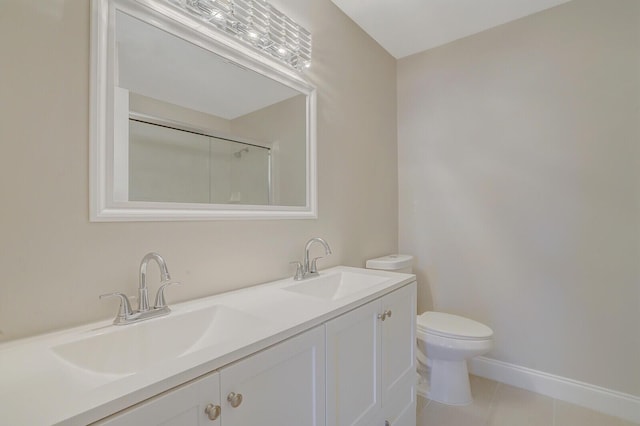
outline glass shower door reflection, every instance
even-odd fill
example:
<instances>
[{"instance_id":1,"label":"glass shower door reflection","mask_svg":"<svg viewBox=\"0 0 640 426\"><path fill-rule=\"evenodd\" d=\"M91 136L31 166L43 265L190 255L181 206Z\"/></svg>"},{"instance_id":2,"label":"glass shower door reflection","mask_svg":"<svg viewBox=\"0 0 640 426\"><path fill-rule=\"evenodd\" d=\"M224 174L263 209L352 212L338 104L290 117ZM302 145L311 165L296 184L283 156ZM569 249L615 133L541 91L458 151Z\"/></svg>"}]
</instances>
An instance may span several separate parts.
<instances>
[{"instance_id":1,"label":"glass shower door reflection","mask_svg":"<svg viewBox=\"0 0 640 426\"><path fill-rule=\"evenodd\" d=\"M129 129L129 176L128 201L222 204L267 205L272 204L271 185L271 157L269 148L147 122L131 119Z\"/></svg>"}]
</instances>

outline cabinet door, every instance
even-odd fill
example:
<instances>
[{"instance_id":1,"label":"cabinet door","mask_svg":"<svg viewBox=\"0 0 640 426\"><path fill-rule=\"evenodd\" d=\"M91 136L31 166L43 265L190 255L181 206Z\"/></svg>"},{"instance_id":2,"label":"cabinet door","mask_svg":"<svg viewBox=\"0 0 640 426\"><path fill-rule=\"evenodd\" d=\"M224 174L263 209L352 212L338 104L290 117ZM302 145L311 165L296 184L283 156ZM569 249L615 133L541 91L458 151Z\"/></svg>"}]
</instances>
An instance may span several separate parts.
<instances>
[{"instance_id":1,"label":"cabinet door","mask_svg":"<svg viewBox=\"0 0 640 426\"><path fill-rule=\"evenodd\" d=\"M221 426L219 411L220 407L219 380L219 373L212 373L201 378L159 395L145 402L139 404L96 423L96 425L121 426L141 425L152 426Z\"/></svg>"},{"instance_id":2,"label":"cabinet door","mask_svg":"<svg viewBox=\"0 0 640 426\"><path fill-rule=\"evenodd\" d=\"M405 402L403 409L399 413L393 420L389 422L390 426L412 426L416 425L416 411L415 392L415 388L411 386L410 391L414 397Z\"/></svg>"},{"instance_id":3,"label":"cabinet door","mask_svg":"<svg viewBox=\"0 0 640 426\"><path fill-rule=\"evenodd\" d=\"M324 385L325 363L324 328L320 326L283 342L220 370L222 402L222 416L224 426L283 426L287 425L306 426L323 426L325 422L325 389Z\"/></svg>"},{"instance_id":4,"label":"cabinet door","mask_svg":"<svg viewBox=\"0 0 640 426\"><path fill-rule=\"evenodd\" d=\"M381 324L381 366L382 398L383 402L392 400L394 395L404 393L407 388L413 386L416 380L415 351L416 303L416 283L414 282L381 298L382 312L391 312Z\"/></svg>"},{"instance_id":5,"label":"cabinet door","mask_svg":"<svg viewBox=\"0 0 640 426\"><path fill-rule=\"evenodd\" d=\"M327 351L327 426L346 426L373 425L380 407L379 361L379 342L378 317L380 305L379 301L374 301L326 323Z\"/></svg>"},{"instance_id":6,"label":"cabinet door","mask_svg":"<svg viewBox=\"0 0 640 426\"><path fill-rule=\"evenodd\" d=\"M416 399L415 386L409 385L401 389L397 395L394 395L392 399L383 403L383 407L380 414L380 420L375 424L382 426L412 426L416 425Z\"/></svg>"}]
</instances>

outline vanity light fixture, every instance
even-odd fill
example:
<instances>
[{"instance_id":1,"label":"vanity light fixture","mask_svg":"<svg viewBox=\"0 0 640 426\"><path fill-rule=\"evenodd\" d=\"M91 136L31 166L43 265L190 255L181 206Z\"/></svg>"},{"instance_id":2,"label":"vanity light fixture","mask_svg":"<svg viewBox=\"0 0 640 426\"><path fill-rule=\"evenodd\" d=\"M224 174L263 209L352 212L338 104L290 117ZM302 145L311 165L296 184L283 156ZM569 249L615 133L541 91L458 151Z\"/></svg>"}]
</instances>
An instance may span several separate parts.
<instances>
[{"instance_id":1,"label":"vanity light fixture","mask_svg":"<svg viewBox=\"0 0 640 426\"><path fill-rule=\"evenodd\" d=\"M311 33L264 0L166 0L171 3L179 6L213 26L223 31L269 55L299 71L311 66Z\"/></svg>"}]
</instances>

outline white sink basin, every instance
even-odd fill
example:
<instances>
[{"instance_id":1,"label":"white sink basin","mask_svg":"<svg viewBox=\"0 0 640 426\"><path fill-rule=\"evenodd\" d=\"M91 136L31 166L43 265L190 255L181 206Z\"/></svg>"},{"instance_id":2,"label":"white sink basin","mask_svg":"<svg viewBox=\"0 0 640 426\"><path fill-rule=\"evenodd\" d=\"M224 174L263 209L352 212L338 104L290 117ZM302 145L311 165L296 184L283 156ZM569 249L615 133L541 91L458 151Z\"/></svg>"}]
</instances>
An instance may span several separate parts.
<instances>
[{"instance_id":1,"label":"white sink basin","mask_svg":"<svg viewBox=\"0 0 640 426\"><path fill-rule=\"evenodd\" d=\"M168 316L130 325L107 327L104 332L93 333L85 338L52 347L52 351L63 360L77 367L97 373L125 375L136 373L156 364L168 361L206 347L234 339L239 333L250 332L265 326L264 320L222 305L215 305L210 307L192 311L180 312L172 312Z\"/></svg>"},{"instance_id":2,"label":"white sink basin","mask_svg":"<svg viewBox=\"0 0 640 426\"><path fill-rule=\"evenodd\" d=\"M315 278L311 278L283 288L285 290L327 300L337 300L388 281L388 278L379 276L342 271L325 275L321 275Z\"/></svg>"}]
</instances>

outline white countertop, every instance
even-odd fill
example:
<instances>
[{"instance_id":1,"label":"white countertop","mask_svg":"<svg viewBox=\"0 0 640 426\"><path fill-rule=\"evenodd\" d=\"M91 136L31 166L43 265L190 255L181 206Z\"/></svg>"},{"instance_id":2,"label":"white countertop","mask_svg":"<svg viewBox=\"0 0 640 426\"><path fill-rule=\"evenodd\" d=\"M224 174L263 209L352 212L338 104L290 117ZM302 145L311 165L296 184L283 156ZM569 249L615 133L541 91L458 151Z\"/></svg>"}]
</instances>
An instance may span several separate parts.
<instances>
[{"instance_id":1,"label":"white countertop","mask_svg":"<svg viewBox=\"0 0 640 426\"><path fill-rule=\"evenodd\" d=\"M416 280L414 275L339 266L319 272L321 277L338 272L354 272L386 278L379 283L336 300L323 299L282 289L296 283L290 278L170 306L173 312L169 316L123 326L113 326L111 319L53 333L0 344L0 425L27 426L59 424L72 425L86 425L223 366L279 342ZM101 334L114 332L123 327L133 327L198 310L219 304L255 316L261 326L235 334L230 338L212 345L201 345L169 359L150 364L139 372L118 374L100 373L81 368L62 359L51 349L57 346Z\"/></svg>"}]
</instances>

